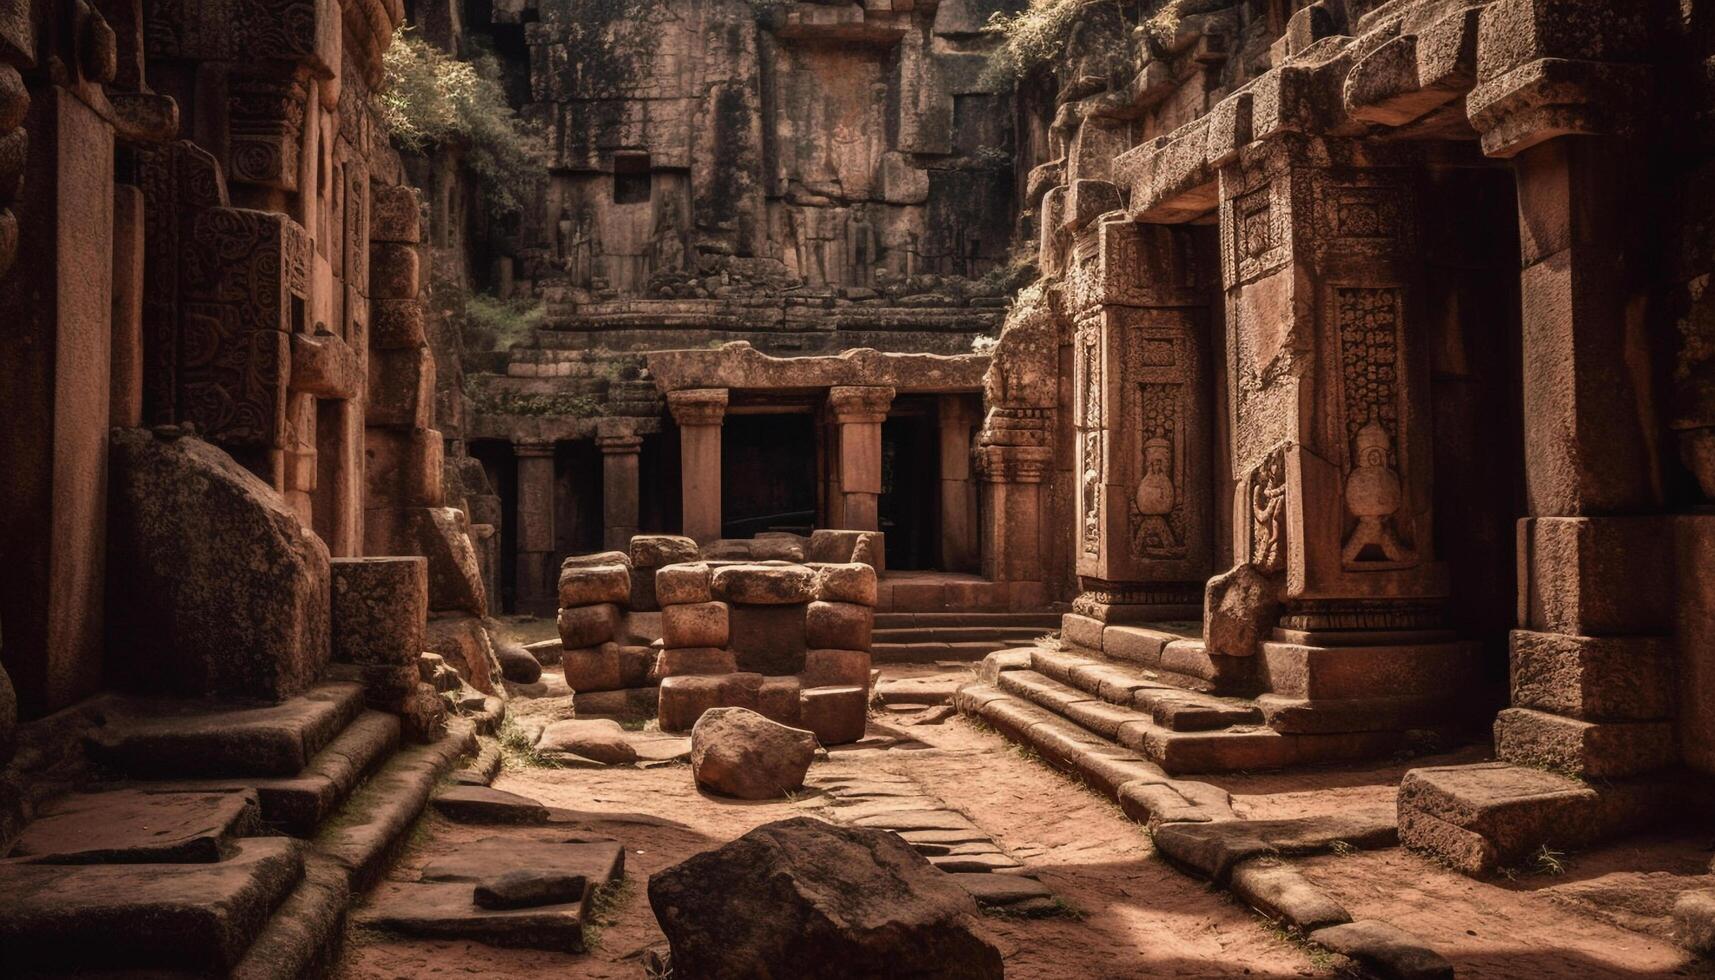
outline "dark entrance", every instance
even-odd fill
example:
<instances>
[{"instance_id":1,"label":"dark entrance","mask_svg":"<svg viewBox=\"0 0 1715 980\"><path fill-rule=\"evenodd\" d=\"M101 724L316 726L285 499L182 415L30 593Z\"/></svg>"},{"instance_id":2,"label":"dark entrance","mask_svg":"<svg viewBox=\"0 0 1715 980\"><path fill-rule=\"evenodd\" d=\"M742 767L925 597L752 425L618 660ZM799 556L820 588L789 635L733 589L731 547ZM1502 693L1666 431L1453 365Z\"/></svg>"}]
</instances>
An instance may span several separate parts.
<instances>
[{"instance_id":1,"label":"dark entrance","mask_svg":"<svg viewBox=\"0 0 1715 980\"><path fill-rule=\"evenodd\" d=\"M776 530L807 534L816 522L816 438L812 416L804 412L753 414L727 414L722 430L722 537L747 539L762 531Z\"/></svg>"},{"instance_id":2,"label":"dark entrance","mask_svg":"<svg viewBox=\"0 0 1715 980\"><path fill-rule=\"evenodd\" d=\"M902 570L923 570L938 567L940 474L937 420L933 404L899 399L882 426L882 491L879 503L880 526L886 537L887 567Z\"/></svg>"}]
</instances>

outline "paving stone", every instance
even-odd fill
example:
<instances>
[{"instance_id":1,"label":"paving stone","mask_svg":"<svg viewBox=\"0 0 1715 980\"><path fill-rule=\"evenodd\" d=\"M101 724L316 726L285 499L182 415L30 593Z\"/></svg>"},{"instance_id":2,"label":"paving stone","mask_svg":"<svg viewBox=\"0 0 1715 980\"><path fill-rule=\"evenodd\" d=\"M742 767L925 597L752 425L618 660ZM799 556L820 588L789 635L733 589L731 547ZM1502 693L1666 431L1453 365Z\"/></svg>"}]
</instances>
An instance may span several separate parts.
<instances>
[{"instance_id":1,"label":"paving stone","mask_svg":"<svg viewBox=\"0 0 1715 980\"><path fill-rule=\"evenodd\" d=\"M255 791L195 793L125 789L113 791L69 794L47 801L13 844L9 856L37 863L67 864L168 863L215 862L230 851L236 839L260 832L260 808Z\"/></svg>"},{"instance_id":2,"label":"paving stone","mask_svg":"<svg viewBox=\"0 0 1715 980\"><path fill-rule=\"evenodd\" d=\"M1450 980L1455 975L1452 964L1439 954L1393 926L1374 920L1361 920L1314 931L1310 935L1311 940L1356 961L1375 974L1388 980Z\"/></svg>"},{"instance_id":3,"label":"paving stone","mask_svg":"<svg viewBox=\"0 0 1715 980\"><path fill-rule=\"evenodd\" d=\"M526 948L579 954L585 950L582 901L526 909L488 910L475 904L472 887L467 884L384 882L377 890L359 920L371 928L417 938L469 940L497 946Z\"/></svg>"},{"instance_id":4,"label":"paving stone","mask_svg":"<svg viewBox=\"0 0 1715 980\"><path fill-rule=\"evenodd\" d=\"M554 722L546 726L534 745L538 752L550 758L560 754L572 754L607 765L628 765L637 761L639 755L627 738L628 734L617 721L609 719L573 720Z\"/></svg>"},{"instance_id":5,"label":"paving stone","mask_svg":"<svg viewBox=\"0 0 1715 980\"><path fill-rule=\"evenodd\" d=\"M896 832L937 830L942 831L974 831L974 825L963 815L949 810L937 809L878 814L850 821L856 825L891 830Z\"/></svg>"},{"instance_id":6,"label":"paving stone","mask_svg":"<svg viewBox=\"0 0 1715 980\"><path fill-rule=\"evenodd\" d=\"M1265 914L1307 933L1321 928L1352 921L1349 912L1289 866L1265 859L1253 859L1239 864L1231 873L1229 887L1239 898Z\"/></svg>"},{"instance_id":7,"label":"paving stone","mask_svg":"<svg viewBox=\"0 0 1715 980\"><path fill-rule=\"evenodd\" d=\"M931 864L943 871L951 873L959 873L963 872L978 873L1013 870L1023 867L1021 863L1003 854L992 853L988 854L964 855L951 854L927 857Z\"/></svg>"},{"instance_id":8,"label":"paving stone","mask_svg":"<svg viewBox=\"0 0 1715 980\"><path fill-rule=\"evenodd\" d=\"M487 787L457 786L443 791L436 796L432 804L437 812L448 819L463 823L488 823L533 824L546 822L548 815L547 808L538 801L516 794Z\"/></svg>"},{"instance_id":9,"label":"paving stone","mask_svg":"<svg viewBox=\"0 0 1715 980\"><path fill-rule=\"evenodd\" d=\"M484 909L499 910L530 908L584 901L589 888L588 883L584 876L536 869L519 869L505 872L476 885L472 893L475 904Z\"/></svg>"},{"instance_id":10,"label":"paving stone","mask_svg":"<svg viewBox=\"0 0 1715 980\"><path fill-rule=\"evenodd\" d=\"M953 880L971 894L981 905L991 907L1013 906L1026 901L1038 899L1052 899L1052 892L1038 881L1024 876L985 873L951 872Z\"/></svg>"}]
</instances>

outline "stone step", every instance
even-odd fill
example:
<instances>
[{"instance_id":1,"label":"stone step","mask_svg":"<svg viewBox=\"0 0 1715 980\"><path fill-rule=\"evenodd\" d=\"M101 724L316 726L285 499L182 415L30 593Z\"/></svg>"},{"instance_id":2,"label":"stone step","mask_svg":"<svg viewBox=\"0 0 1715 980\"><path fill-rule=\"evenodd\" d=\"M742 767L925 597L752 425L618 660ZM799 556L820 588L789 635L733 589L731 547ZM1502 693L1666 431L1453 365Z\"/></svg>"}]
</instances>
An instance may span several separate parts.
<instances>
[{"instance_id":1,"label":"stone step","mask_svg":"<svg viewBox=\"0 0 1715 980\"><path fill-rule=\"evenodd\" d=\"M474 754L477 749L473 727L463 719L450 719L444 736L432 744L408 746L391 757L350 797L312 839L317 850L343 867L354 891L364 891L373 884L403 842L413 822L421 815L440 780L451 772L462 756Z\"/></svg>"},{"instance_id":2,"label":"stone step","mask_svg":"<svg viewBox=\"0 0 1715 980\"><path fill-rule=\"evenodd\" d=\"M874 642L904 643L921 642L940 642L999 641L1009 646L1034 642L1052 630L1046 628L1031 626L959 625L919 626L875 628L871 631Z\"/></svg>"},{"instance_id":3,"label":"stone step","mask_svg":"<svg viewBox=\"0 0 1715 980\"><path fill-rule=\"evenodd\" d=\"M1000 671L997 686L1001 692L1030 702L1072 723L1093 738L1134 751L1171 774L1256 771L1382 755L1397 749L1403 737L1397 733L1364 733L1333 735L1286 735L1261 726L1238 726L1212 731L1200 730L1180 731L1158 724L1152 715L1112 703L1032 670Z\"/></svg>"},{"instance_id":4,"label":"stone step","mask_svg":"<svg viewBox=\"0 0 1715 980\"><path fill-rule=\"evenodd\" d=\"M1156 724L1177 731L1196 731L1263 724L1264 716L1255 704L1237 699L1223 699L1182 688L1156 679L1159 675L1122 664L1088 656L1079 651L1037 647L1031 651L1032 667L1037 672L1120 707L1128 707L1150 715Z\"/></svg>"},{"instance_id":5,"label":"stone step","mask_svg":"<svg viewBox=\"0 0 1715 980\"><path fill-rule=\"evenodd\" d=\"M988 641L965 641L954 643L939 641L925 641L900 643L884 642L873 642L871 649L871 661L876 664L930 663L940 661L953 661L976 662L995 652L1015 645L1017 641L992 640Z\"/></svg>"},{"instance_id":6,"label":"stone step","mask_svg":"<svg viewBox=\"0 0 1715 980\"><path fill-rule=\"evenodd\" d=\"M1034 628L1042 632L1050 632L1059 630L1061 615L1054 613L964 611L966 612L877 612L874 617L874 628L878 631L891 629L944 627L949 626Z\"/></svg>"},{"instance_id":7,"label":"stone step","mask_svg":"<svg viewBox=\"0 0 1715 980\"><path fill-rule=\"evenodd\" d=\"M230 858L215 863L59 865L0 862L0 976L19 976L37 971L61 973L83 970L182 971L196 975L226 975L239 963L269 919L303 878L305 844L287 837L261 837L235 841Z\"/></svg>"},{"instance_id":8,"label":"stone step","mask_svg":"<svg viewBox=\"0 0 1715 980\"><path fill-rule=\"evenodd\" d=\"M363 710L363 687L355 683L326 683L279 704L257 707L149 697L116 697L106 710L106 723L88 736L87 746L94 761L121 774L139 778L227 778L241 776L295 776Z\"/></svg>"},{"instance_id":9,"label":"stone step","mask_svg":"<svg viewBox=\"0 0 1715 980\"><path fill-rule=\"evenodd\" d=\"M215 863L232 853L239 838L255 836L261 831L260 809L254 791L200 792L163 792L147 789L125 789L71 793L47 801L14 842L9 856L29 864Z\"/></svg>"},{"instance_id":10,"label":"stone step","mask_svg":"<svg viewBox=\"0 0 1715 980\"><path fill-rule=\"evenodd\" d=\"M259 800L262 820L271 827L294 836L306 837L312 834L384 760L391 756L400 744L401 723L397 715L365 710L296 775L276 778L210 779L147 784L151 789L174 790L254 790Z\"/></svg>"}]
</instances>

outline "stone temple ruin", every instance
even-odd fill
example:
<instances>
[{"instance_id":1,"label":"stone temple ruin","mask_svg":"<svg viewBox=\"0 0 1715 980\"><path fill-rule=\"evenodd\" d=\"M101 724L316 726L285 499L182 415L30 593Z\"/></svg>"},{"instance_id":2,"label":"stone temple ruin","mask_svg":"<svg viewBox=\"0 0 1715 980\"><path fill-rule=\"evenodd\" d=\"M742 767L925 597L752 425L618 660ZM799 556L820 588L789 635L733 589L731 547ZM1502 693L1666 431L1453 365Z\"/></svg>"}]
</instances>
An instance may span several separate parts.
<instances>
[{"instance_id":1,"label":"stone temple ruin","mask_svg":"<svg viewBox=\"0 0 1715 980\"><path fill-rule=\"evenodd\" d=\"M0 0L0 770L0 975L407 976L452 942L498 975L579 970L608 953L650 976L994 976L1026 958L1039 975L1091 975L1074 950L1190 943L1168 927L1115 939L1104 912L1196 902L1210 928L1267 947L1250 908L1303 941L1268 968L1305 969L1309 949L1376 976L1647 974L1574 945L1598 927L1686 972L1715 952L1715 882L1705 838L1715 791L1715 315L1712 311L1715 3L1549 0ZM1108 858L1211 880L1229 899L1105 893L997 805L1052 816L1093 796L1144 828ZM1518 874L1560 875L1567 860L1607 870L1533 933L1506 917L1532 900ZM1190 947L1122 975L1197 975L1208 957ZM1462 927L1496 910L1535 961ZM1412 898L1344 885L1360 874L1428 883ZM1040 792L1036 761L1076 778Z\"/></svg>"}]
</instances>

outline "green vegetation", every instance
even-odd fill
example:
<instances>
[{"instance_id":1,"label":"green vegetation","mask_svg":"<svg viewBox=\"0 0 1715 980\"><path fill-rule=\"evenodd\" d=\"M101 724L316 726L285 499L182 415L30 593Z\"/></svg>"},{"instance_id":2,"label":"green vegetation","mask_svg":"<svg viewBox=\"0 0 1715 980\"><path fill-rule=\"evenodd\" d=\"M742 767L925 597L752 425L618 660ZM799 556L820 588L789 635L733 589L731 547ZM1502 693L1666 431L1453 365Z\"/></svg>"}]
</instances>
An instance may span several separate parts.
<instances>
[{"instance_id":1,"label":"green vegetation","mask_svg":"<svg viewBox=\"0 0 1715 980\"><path fill-rule=\"evenodd\" d=\"M544 139L520 118L505 99L498 63L490 53L480 53L470 60L458 60L407 30L396 37L384 54L385 86L376 103L396 147L415 154L443 144L461 147L464 163L477 177L493 210L501 214L519 211L528 189L545 178Z\"/></svg>"},{"instance_id":2,"label":"green vegetation","mask_svg":"<svg viewBox=\"0 0 1715 980\"><path fill-rule=\"evenodd\" d=\"M1065 46L1083 0L1030 0L1024 9L1014 13L998 11L990 15L984 32L999 36L1001 43L992 53L984 74L986 81L1015 81L1064 54Z\"/></svg>"},{"instance_id":3,"label":"green vegetation","mask_svg":"<svg viewBox=\"0 0 1715 980\"><path fill-rule=\"evenodd\" d=\"M467 350L506 350L516 345L530 343L535 331L546 323L546 307L540 300L523 298L506 300L485 293L469 293L456 312L464 345Z\"/></svg>"}]
</instances>

